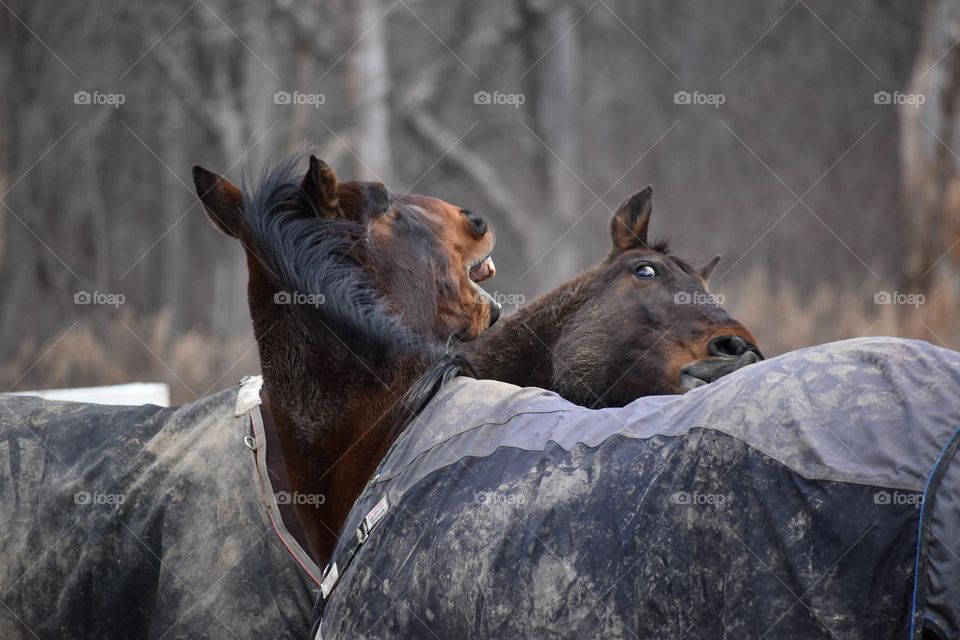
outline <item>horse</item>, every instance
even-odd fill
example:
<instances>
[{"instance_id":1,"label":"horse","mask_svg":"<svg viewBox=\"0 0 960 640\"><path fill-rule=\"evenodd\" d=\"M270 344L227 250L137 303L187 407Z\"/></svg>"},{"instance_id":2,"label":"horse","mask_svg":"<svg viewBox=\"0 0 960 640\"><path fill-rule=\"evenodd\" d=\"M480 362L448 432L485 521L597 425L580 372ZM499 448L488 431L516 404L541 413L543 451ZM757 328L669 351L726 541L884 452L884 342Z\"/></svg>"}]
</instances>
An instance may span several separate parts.
<instances>
[{"instance_id":1,"label":"horse","mask_svg":"<svg viewBox=\"0 0 960 640\"><path fill-rule=\"evenodd\" d=\"M313 640L437 638L588 639L625 638L820 638L940 640L960 637L960 460L960 353L912 340L863 338L803 349L756 363L681 395L647 395L622 408L586 409L543 390L460 376L449 380L393 445L355 505L333 557L315 614Z\"/></svg>"},{"instance_id":2,"label":"horse","mask_svg":"<svg viewBox=\"0 0 960 640\"><path fill-rule=\"evenodd\" d=\"M719 256L698 267L671 253L667 241L648 242L648 228L653 209L651 185L623 201L609 222L612 248L603 261L526 305L462 349L479 377L518 385L546 388L579 405L595 408L624 406L641 396L682 393L713 381L735 370L763 359L754 336L720 306L722 298L707 292L707 283L719 260Z\"/></svg>"},{"instance_id":3,"label":"horse","mask_svg":"<svg viewBox=\"0 0 960 640\"><path fill-rule=\"evenodd\" d=\"M483 216L432 197L391 193L382 183L340 182L331 167L311 155L305 174L293 159L264 174L258 186L246 194L224 177L197 166L192 172L200 200L214 226L243 245L249 270L248 299L264 377L245 378L239 386L179 407L109 407L17 397L0 397L0 442L7 454L0 469L0 510L4 523L0 543L0 638L129 637L304 637L322 577L318 565L328 556L349 509L394 438L441 380L430 376L458 371L462 360L448 344L474 338L498 319L498 306L478 285L495 274L493 229Z\"/></svg>"},{"instance_id":4,"label":"horse","mask_svg":"<svg viewBox=\"0 0 960 640\"><path fill-rule=\"evenodd\" d=\"M276 431L292 493L326 496L323 505L300 505L297 510L311 553L322 560L330 553L344 517L407 415L401 402L412 383L435 362L447 356L435 346L453 340L471 340L499 319L499 305L477 284L496 275L491 255L495 240L493 228L482 215L428 196L391 194L382 183L340 183L329 166L311 156L310 167L299 188L291 189L287 174L281 170L260 188L261 200L251 199L252 214L241 216L241 195L226 179L199 168L193 172L199 196L211 219L227 234L239 239L247 252L249 272L248 297L264 380L264 419L270 431ZM275 305L278 296L294 296L318 291L325 298L312 304Z\"/></svg>"}]
</instances>

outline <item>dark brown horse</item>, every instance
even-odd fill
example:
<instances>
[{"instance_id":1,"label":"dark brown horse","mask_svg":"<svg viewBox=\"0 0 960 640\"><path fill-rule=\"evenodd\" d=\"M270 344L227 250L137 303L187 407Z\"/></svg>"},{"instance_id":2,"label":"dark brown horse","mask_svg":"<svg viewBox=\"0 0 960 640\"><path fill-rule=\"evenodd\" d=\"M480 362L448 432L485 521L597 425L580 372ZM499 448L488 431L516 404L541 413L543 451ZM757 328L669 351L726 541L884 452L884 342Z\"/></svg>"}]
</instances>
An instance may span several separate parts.
<instances>
[{"instance_id":1,"label":"dark brown horse","mask_svg":"<svg viewBox=\"0 0 960 640\"><path fill-rule=\"evenodd\" d=\"M681 393L712 381L736 369L762 359L753 335L719 306L717 297L706 292L707 281L720 256L697 268L669 252L666 242L648 243L648 226L652 211L652 187L648 187L626 200L616 211L611 222L612 249L606 259L570 281L528 304L463 349L480 377L553 390L569 400L588 407L622 406L641 396Z\"/></svg>"},{"instance_id":2,"label":"dark brown horse","mask_svg":"<svg viewBox=\"0 0 960 640\"><path fill-rule=\"evenodd\" d=\"M492 276L494 233L483 217L444 201L424 196L391 194L382 183L339 182L330 166L311 157L309 169L298 186L290 164L271 174L253 197L246 197L225 178L195 166L194 180L203 205L218 228L241 241L246 252L249 272L248 298L265 384L264 416L268 434L280 445L269 467L282 485L285 476L293 493L324 496L322 504L296 505L303 534L316 561L323 563L335 543L344 518L409 413L400 401L426 370L446 356L442 345L452 337L469 341L498 319L498 305L475 284Z\"/></svg>"}]
</instances>

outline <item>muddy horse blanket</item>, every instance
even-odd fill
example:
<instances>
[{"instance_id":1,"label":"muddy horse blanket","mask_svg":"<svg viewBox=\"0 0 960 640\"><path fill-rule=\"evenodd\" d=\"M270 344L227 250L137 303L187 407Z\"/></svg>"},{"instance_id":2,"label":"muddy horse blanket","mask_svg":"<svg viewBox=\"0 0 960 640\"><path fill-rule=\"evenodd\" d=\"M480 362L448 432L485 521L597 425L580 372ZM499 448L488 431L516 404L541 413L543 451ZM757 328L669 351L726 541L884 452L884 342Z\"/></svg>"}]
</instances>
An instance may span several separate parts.
<instances>
[{"instance_id":1,"label":"muddy horse blanket","mask_svg":"<svg viewBox=\"0 0 960 640\"><path fill-rule=\"evenodd\" d=\"M310 626L310 613L320 589L310 575L320 573L284 529L266 470L264 436L259 411L259 377L234 388L176 408L118 407L41 400L27 397L0 396L0 639L261 638L304 638Z\"/></svg>"},{"instance_id":2,"label":"muddy horse blanket","mask_svg":"<svg viewBox=\"0 0 960 640\"><path fill-rule=\"evenodd\" d=\"M751 366L683 396L643 398L622 409L585 410L544 391L462 378L449 382L394 445L353 510L322 587L329 597L318 602L313 635L316 639L505 638L797 638L920 638L924 627L944 638L960 638L960 460L955 460L960 422L960 354L921 342L893 339L858 339L798 351Z\"/></svg>"}]
</instances>

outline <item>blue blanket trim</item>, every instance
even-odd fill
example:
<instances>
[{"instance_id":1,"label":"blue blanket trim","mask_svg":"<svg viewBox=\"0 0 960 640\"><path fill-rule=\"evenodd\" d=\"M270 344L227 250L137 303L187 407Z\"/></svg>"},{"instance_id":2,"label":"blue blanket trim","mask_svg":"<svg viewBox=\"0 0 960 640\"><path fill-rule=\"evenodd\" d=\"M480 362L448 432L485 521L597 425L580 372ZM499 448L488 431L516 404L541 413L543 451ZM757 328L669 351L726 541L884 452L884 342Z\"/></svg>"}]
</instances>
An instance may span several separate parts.
<instances>
[{"instance_id":1,"label":"blue blanket trim","mask_svg":"<svg viewBox=\"0 0 960 640\"><path fill-rule=\"evenodd\" d=\"M924 486L917 527L917 536L914 575L914 585L911 610L911 621L909 638L914 639L919 638L918 632L922 632L922 628L917 629L917 622L920 617L918 610L919 605L921 574L921 563L926 550L924 545L925 537L923 530L927 513L928 497L935 479L948 451L954 447L960 435L960 428L958 428L943 446L935 462L928 475Z\"/></svg>"}]
</instances>

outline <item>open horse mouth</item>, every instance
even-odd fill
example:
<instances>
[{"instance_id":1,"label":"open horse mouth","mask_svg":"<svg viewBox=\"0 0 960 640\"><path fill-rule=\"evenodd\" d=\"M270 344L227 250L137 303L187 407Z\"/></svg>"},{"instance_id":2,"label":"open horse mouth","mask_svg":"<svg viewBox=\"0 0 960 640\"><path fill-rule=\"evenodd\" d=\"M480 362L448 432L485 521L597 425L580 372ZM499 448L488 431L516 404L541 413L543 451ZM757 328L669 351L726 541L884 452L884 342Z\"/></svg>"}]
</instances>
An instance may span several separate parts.
<instances>
[{"instance_id":1,"label":"open horse mouth","mask_svg":"<svg viewBox=\"0 0 960 640\"><path fill-rule=\"evenodd\" d=\"M710 357L687 364L680 369L679 383L684 392L710 383L736 370L763 360L763 356L758 351L750 350L739 356L733 357Z\"/></svg>"},{"instance_id":2,"label":"open horse mouth","mask_svg":"<svg viewBox=\"0 0 960 640\"><path fill-rule=\"evenodd\" d=\"M501 305L496 299L478 284L492 278L496 272L496 268L491 256L491 252L486 254L467 268L467 273L470 285L474 289L475 301L480 304L487 304L490 308L490 325L494 324L500 315Z\"/></svg>"}]
</instances>

